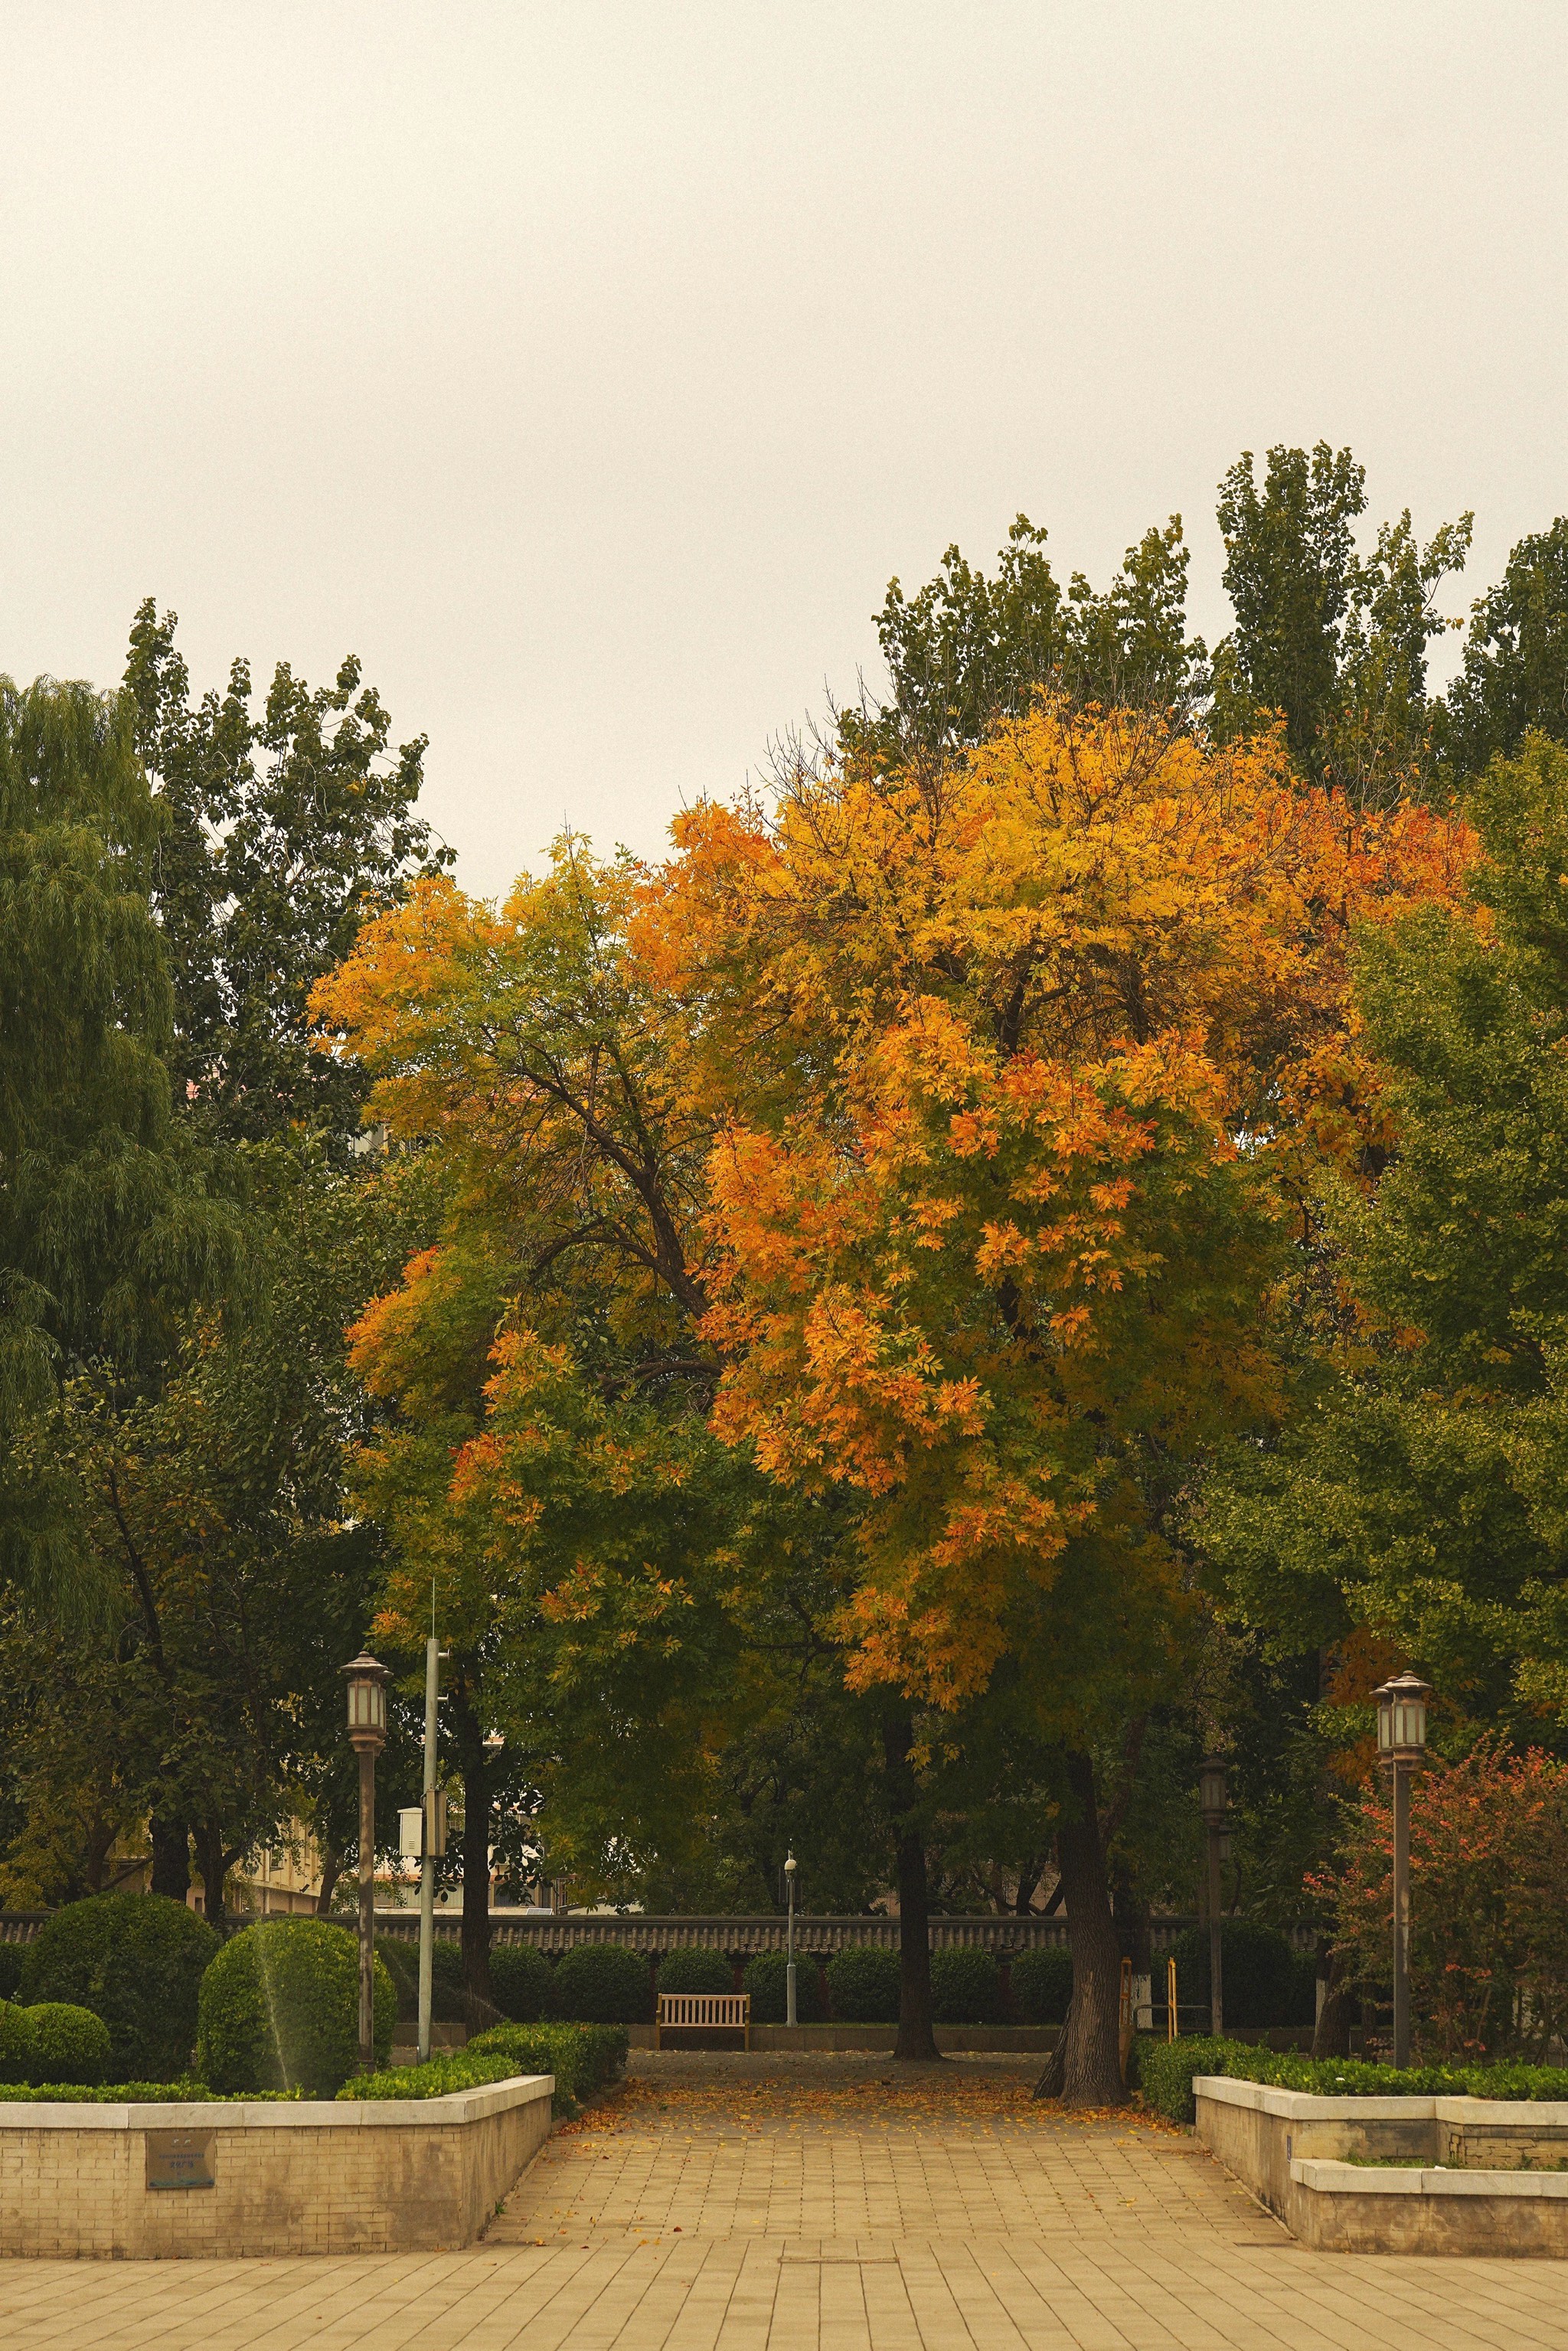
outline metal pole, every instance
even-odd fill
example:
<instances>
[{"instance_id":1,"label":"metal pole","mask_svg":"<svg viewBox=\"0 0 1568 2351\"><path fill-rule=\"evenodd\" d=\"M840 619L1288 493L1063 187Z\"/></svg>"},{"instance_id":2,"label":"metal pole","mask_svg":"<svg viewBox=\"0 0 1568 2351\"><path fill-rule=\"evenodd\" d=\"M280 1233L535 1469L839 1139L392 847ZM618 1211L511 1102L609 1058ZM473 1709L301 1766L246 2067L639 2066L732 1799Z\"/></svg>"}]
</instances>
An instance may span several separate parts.
<instances>
[{"instance_id":1,"label":"metal pole","mask_svg":"<svg viewBox=\"0 0 1568 2351\"><path fill-rule=\"evenodd\" d=\"M1207 1905L1209 1916L1209 1944L1211 1991L1211 2031L1214 2038L1223 2037L1223 2024L1221 1919L1222 1897L1220 1849L1222 1831L1218 1825L1211 1823L1208 1830Z\"/></svg>"},{"instance_id":2,"label":"metal pole","mask_svg":"<svg viewBox=\"0 0 1568 2351\"><path fill-rule=\"evenodd\" d=\"M1394 1829L1394 2064L1403 2069L1410 2061L1409 1931L1409 1766L1396 1760L1392 1764Z\"/></svg>"},{"instance_id":3,"label":"metal pole","mask_svg":"<svg viewBox=\"0 0 1568 2351\"><path fill-rule=\"evenodd\" d=\"M430 2059L433 1986L434 1914L435 1883L434 1823L440 1651L434 1634L427 1642L426 1658L418 1990L418 2062L423 2064Z\"/></svg>"},{"instance_id":4,"label":"metal pole","mask_svg":"<svg viewBox=\"0 0 1568 2351\"><path fill-rule=\"evenodd\" d=\"M788 1876L787 1975L787 2026L793 2028L797 2023L797 1982L793 1932L795 1898L795 1881L792 1870Z\"/></svg>"},{"instance_id":5,"label":"metal pole","mask_svg":"<svg viewBox=\"0 0 1568 2351\"><path fill-rule=\"evenodd\" d=\"M375 1750L368 1745L360 1748L359 1924L360 1957L359 2060L361 2072L374 2071L373 1883L375 1809L374 1791Z\"/></svg>"}]
</instances>

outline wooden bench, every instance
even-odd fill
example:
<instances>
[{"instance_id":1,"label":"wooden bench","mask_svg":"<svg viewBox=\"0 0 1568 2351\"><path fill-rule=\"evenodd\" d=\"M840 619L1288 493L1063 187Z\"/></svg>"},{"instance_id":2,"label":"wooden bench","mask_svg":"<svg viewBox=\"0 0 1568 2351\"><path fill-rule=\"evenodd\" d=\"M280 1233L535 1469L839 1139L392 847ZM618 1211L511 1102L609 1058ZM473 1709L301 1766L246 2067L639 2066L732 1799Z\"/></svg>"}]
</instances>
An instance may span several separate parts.
<instances>
[{"instance_id":1,"label":"wooden bench","mask_svg":"<svg viewBox=\"0 0 1568 2351\"><path fill-rule=\"evenodd\" d=\"M738 2030L744 2034L744 2046L749 2051L749 1993L662 1993L657 1997L656 2045L662 2048L666 2031L714 2030Z\"/></svg>"}]
</instances>

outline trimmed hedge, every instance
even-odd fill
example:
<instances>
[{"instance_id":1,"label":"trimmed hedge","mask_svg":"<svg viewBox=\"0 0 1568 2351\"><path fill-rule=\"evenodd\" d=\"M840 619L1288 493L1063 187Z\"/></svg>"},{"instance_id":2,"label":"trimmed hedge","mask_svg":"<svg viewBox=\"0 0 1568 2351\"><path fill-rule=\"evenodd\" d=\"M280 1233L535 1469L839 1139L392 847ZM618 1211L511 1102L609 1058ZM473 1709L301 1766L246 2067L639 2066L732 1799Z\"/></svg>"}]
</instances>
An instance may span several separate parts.
<instances>
[{"instance_id":1,"label":"trimmed hedge","mask_svg":"<svg viewBox=\"0 0 1568 2351\"><path fill-rule=\"evenodd\" d=\"M88 2008L103 2021L110 2033L112 2069L124 2079L169 2079L188 2074L197 2031L199 1989L204 1973L221 1948L216 1934L185 1905L162 1896L116 1893L89 1897L60 1908L26 1948L20 1990L26 2004L64 2003Z\"/></svg>"},{"instance_id":2,"label":"trimmed hedge","mask_svg":"<svg viewBox=\"0 0 1568 2351\"><path fill-rule=\"evenodd\" d=\"M734 1991L733 1967L722 1952L714 1949L695 1948L672 1949L663 1956L657 1970L657 1990L659 1993L727 1993Z\"/></svg>"},{"instance_id":3,"label":"trimmed hedge","mask_svg":"<svg viewBox=\"0 0 1568 2351\"><path fill-rule=\"evenodd\" d=\"M645 1959L616 1944L582 1945L567 1950L554 1970L553 2003L556 2014L565 2022L620 2024L642 2023L652 2021L653 2008L649 1972Z\"/></svg>"},{"instance_id":4,"label":"trimmed hedge","mask_svg":"<svg viewBox=\"0 0 1568 2351\"><path fill-rule=\"evenodd\" d=\"M1063 1948L1036 1948L1019 1953L1010 1961L1010 1986L1012 2011L1020 2022L1033 2025L1061 2024L1065 2020L1072 1989L1072 1966L1070 1951Z\"/></svg>"},{"instance_id":5,"label":"trimmed hedge","mask_svg":"<svg viewBox=\"0 0 1568 2351\"><path fill-rule=\"evenodd\" d=\"M946 2024L991 2024L1001 2021L1000 1971L991 1952L978 1948L956 1947L935 1950L930 1957L934 2020Z\"/></svg>"},{"instance_id":6,"label":"trimmed hedge","mask_svg":"<svg viewBox=\"0 0 1568 2351\"><path fill-rule=\"evenodd\" d=\"M358 2064L359 1954L356 1938L347 1928L319 1918L288 1917L266 1920L232 1938L214 1960L201 1981L196 2071L217 2090L238 2093L300 2087L308 2095L332 2096ZM374 2045L378 2064L385 2064L398 2009L396 1989L384 1960L377 1956L374 1973Z\"/></svg>"},{"instance_id":7,"label":"trimmed hedge","mask_svg":"<svg viewBox=\"0 0 1568 2351\"><path fill-rule=\"evenodd\" d=\"M826 1970L832 2017L841 2021L880 2024L898 2022L900 2001L900 1962L898 1950L883 1946L850 1946L834 1954Z\"/></svg>"},{"instance_id":8,"label":"trimmed hedge","mask_svg":"<svg viewBox=\"0 0 1568 2351\"><path fill-rule=\"evenodd\" d=\"M507 2057L514 2073L549 2072L556 2076L557 2095L576 2103L594 2095L623 2074L629 2050L628 2032L622 2024L589 2024L501 2025L476 2036L465 2052L486 2057L494 2052Z\"/></svg>"},{"instance_id":9,"label":"trimmed hedge","mask_svg":"<svg viewBox=\"0 0 1568 2351\"><path fill-rule=\"evenodd\" d=\"M337 2095L345 2101L435 2097L524 2074L553 2074L556 2082L551 2111L560 2118L577 2114L580 2101L595 2094L624 2069L628 2039L623 2027L591 2025L497 2026L476 2037L465 2048L421 2066L387 2069L370 2076L355 2075Z\"/></svg>"},{"instance_id":10,"label":"trimmed hedge","mask_svg":"<svg viewBox=\"0 0 1568 2351\"><path fill-rule=\"evenodd\" d=\"M751 1997L751 2018L755 2023L782 2024L787 2019L787 1955L782 1952L766 1952L754 1956L747 1963L743 1975L743 1988ZM825 2022L826 2008L822 1994L820 1970L814 1958L797 1958L797 2021L801 2023Z\"/></svg>"},{"instance_id":11,"label":"trimmed hedge","mask_svg":"<svg viewBox=\"0 0 1568 2351\"><path fill-rule=\"evenodd\" d=\"M21 2085L30 2081L34 2043L29 2011L20 2004L0 2003L0 2084Z\"/></svg>"},{"instance_id":12,"label":"trimmed hedge","mask_svg":"<svg viewBox=\"0 0 1568 2351\"><path fill-rule=\"evenodd\" d=\"M1192 2084L1196 2075L1220 2075L1328 2097L1466 2095L1523 2102L1568 2101L1568 2068L1502 2064L1463 2066L1429 2065L1403 2068L1349 2059L1315 2060L1292 2052L1277 2053L1250 2044L1197 2037L1167 2043L1144 2036L1135 2044L1137 2083L1148 2103L1173 2121L1189 2123L1195 2119Z\"/></svg>"},{"instance_id":13,"label":"trimmed hedge","mask_svg":"<svg viewBox=\"0 0 1568 2351\"><path fill-rule=\"evenodd\" d=\"M516 2023L535 2023L549 2016L553 2005L555 1973L544 1954L533 1946L516 1943L494 1943L490 1954L490 1975L495 2003L504 2017Z\"/></svg>"},{"instance_id":14,"label":"trimmed hedge","mask_svg":"<svg viewBox=\"0 0 1568 2351\"><path fill-rule=\"evenodd\" d=\"M1311 1975L1305 1977L1297 1954L1283 1934L1248 1919L1226 1917L1221 1922L1222 1983L1225 2020L1232 2025L1266 2028L1313 2022L1315 2005L1315 1961ZM1177 1965L1178 2005L1186 2011L1207 2009L1210 1997L1208 1928L1205 1926L1186 1928L1171 1947ZM1163 2011L1165 2001L1164 1965L1156 1965L1155 1987Z\"/></svg>"},{"instance_id":15,"label":"trimmed hedge","mask_svg":"<svg viewBox=\"0 0 1568 2351\"><path fill-rule=\"evenodd\" d=\"M138 2104L166 2104L212 2100L220 2095L204 2084L189 2081L96 2085L47 2083L33 2085L0 2085L0 2102Z\"/></svg>"}]
</instances>

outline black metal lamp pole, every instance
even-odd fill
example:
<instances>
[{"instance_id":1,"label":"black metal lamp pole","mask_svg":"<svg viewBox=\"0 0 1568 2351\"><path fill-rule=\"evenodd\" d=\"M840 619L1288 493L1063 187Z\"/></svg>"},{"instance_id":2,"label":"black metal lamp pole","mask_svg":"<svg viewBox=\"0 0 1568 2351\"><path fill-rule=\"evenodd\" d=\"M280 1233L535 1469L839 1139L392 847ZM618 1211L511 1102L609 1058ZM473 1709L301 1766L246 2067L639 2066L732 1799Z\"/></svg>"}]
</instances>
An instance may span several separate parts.
<instances>
[{"instance_id":1,"label":"black metal lamp pole","mask_svg":"<svg viewBox=\"0 0 1568 2351\"><path fill-rule=\"evenodd\" d=\"M1409 2064L1411 2032L1409 1962L1410 1942L1409 1853L1410 1775L1424 1759L1427 1728L1427 1702L1431 1687L1407 1671L1377 1689L1379 1755L1391 1770L1394 1843L1393 1928L1394 1958L1393 2004L1394 2065L1402 2068Z\"/></svg>"},{"instance_id":2,"label":"black metal lamp pole","mask_svg":"<svg viewBox=\"0 0 1568 2351\"><path fill-rule=\"evenodd\" d=\"M386 1667L367 1653L362 1653L343 1668L348 1682L348 1725L351 1742L359 1757L360 1786L359 1885L359 2060L361 2072L374 2071L373 1879L375 1840L375 1761L386 1738Z\"/></svg>"},{"instance_id":3,"label":"black metal lamp pole","mask_svg":"<svg viewBox=\"0 0 1568 2351\"><path fill-rule=\"evenodd\" d=\"M1227 1818L1226 1767L1222 1758L1210 1756L1200 1765L1200 1801L1203 1819L1207 1836L1207 1894L1211 1993L1211 2032L1217 2039L1223 2035L1221 1916L1223 1900L1221 1869L1222 1842Z\"/></svg>"}]
</instances>

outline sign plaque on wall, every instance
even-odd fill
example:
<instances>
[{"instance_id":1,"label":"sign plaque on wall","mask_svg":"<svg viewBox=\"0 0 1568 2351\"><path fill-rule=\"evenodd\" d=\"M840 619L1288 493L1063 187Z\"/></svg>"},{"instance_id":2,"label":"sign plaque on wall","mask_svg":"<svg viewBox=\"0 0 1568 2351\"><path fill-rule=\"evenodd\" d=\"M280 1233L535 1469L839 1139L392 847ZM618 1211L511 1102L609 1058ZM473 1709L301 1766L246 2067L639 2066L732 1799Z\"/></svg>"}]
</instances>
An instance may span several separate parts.
<instances>
[{"instance_id":1,"label":"sign plaque on wall","mask_svg":"<svg viewBox=\"0 0 1568 2351\"><path fill-rule=\"evenodd\" d=\"M146 2185L149 2191L214 2188L214 2132L169 2129L146 2131Z\"/></svg>"}]
</instances>

